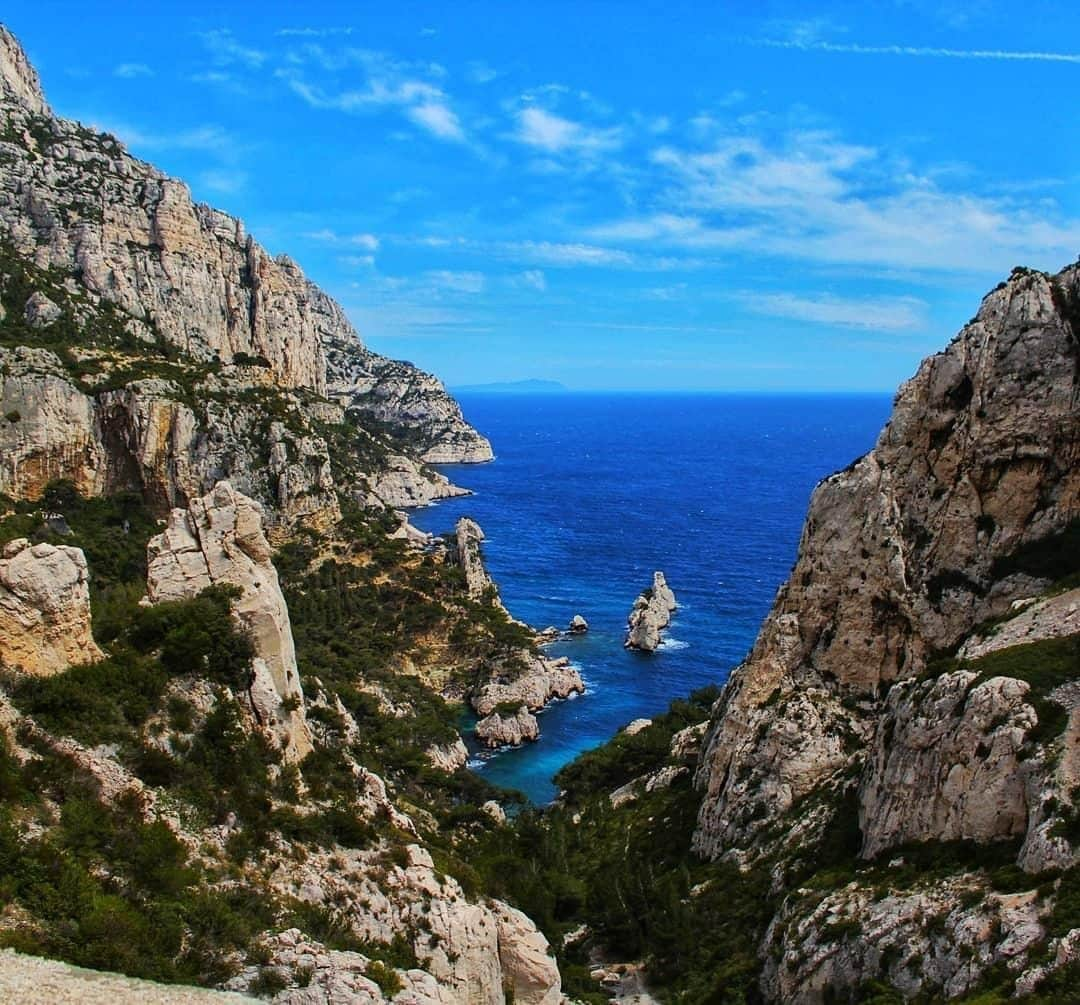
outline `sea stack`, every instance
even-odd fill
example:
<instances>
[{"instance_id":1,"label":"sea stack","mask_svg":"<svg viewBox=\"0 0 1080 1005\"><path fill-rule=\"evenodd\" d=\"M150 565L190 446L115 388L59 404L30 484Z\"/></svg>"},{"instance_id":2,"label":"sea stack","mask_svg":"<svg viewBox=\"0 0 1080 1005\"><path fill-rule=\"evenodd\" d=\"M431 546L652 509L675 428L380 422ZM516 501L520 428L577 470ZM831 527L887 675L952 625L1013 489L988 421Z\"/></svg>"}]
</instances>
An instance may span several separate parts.
<instances>
[{"instance_id":1,"label":"sea stack","mask_svg":"<svg viewBox=\"0 0 1080 1005\"><path fill-rule=\"evenodd\" d=\"M575 614L569 624L569 632L572 634L583 634L588 632L589 626L585 618L579 614Z\"/></svg>"},{"instance_id":2,"label":"sea stack","mask_svg":"<svg viewBox=\"0 0 1080 1005\"><path fill-rule=\"evenodd\" d=\"M659 571L654 573L652 586L643 591L636 600L628 620L628 631L625 644L627 648L651 652L657 648L660 642L660 632L670 623L671 613L677 606L674 594L667 584L663 573Z\"/></svg>"}]
</instances>

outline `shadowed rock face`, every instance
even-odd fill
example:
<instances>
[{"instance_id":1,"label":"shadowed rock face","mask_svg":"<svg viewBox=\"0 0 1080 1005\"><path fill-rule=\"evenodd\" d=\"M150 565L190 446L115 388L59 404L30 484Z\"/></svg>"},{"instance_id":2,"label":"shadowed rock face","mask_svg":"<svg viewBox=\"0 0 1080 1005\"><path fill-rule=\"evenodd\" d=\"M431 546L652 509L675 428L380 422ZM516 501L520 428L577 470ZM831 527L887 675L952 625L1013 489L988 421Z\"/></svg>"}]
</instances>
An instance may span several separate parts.
<instances>
[{"instance_id":1,"label":"shadowed rock face","mask_svg":"<svg viewBox=\"0 0 1080 1005\"><path fill-rule=\"evenodd\" d=\"M764 624L749 659L734 672L718 703L696 781L704 794L694 846L709 857L752 850L757 834L816 786L848 769L866 750L882 708L880 695L892 682L920 674L930 655L955 645L979 622L1006 612L1014 599L1031 594L1038 583L1001 565L1016 549L1064 530L1080 513L1080 352L1073 326L1080 300L1080 268L1072 266L1053 277L1020 269L984 299L978 314L943 352L929 358L899 391L891 418L872 452L820 483L812 498L795 567Z\"/></svg>"}]
</instances>

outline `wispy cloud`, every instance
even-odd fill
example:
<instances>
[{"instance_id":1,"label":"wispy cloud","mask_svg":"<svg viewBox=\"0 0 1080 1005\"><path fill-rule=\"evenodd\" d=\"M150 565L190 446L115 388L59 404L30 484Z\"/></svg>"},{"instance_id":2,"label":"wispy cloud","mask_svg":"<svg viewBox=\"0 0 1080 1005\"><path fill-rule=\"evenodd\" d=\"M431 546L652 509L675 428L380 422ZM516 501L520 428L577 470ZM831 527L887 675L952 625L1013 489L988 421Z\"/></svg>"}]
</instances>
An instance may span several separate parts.
<instances>
[{"instance_id":1,"label":"wispy cloud","mask_svg":"<svg viewBox=\"0 0 1080 1005\"><path fill-rule=\"evenodd\" d=\"M268 54L264 51L244 45L237 41L229 29L213 29L200 34L203 44L217 63L224 65L237 63L252 69L260 68L268 60Z\"/></svg>"},{"instance_id":2,"label":"wispy cloud","mask_svg":"<svg viewBox=\"0 0 1080 1005\"><path fill-rule=\"evenodd\" d=\"M424 274L427 280L436 287L458 293L477 294L484 292L486 285L486 278L481 272L469 271L431 270Z\"/></svg>"},{"instance_id":3,"label":"wispy cloud","mask_svg":"<svg viewBox=\"0 0 1080 1005\"><path fill-rule=\"evenodd\" d=\"M113 71L114 76L125 79L129 79L152 76L154 71L146 64L142 63L122 63L115 67Z\"/></svg>"},{"instance_id":4,"label":"wispy cloud","mask_svg":"<svg viewBox=\"0 0 1080 1005\"><path fill-rule=\"evenodd\" d=\"M361 233L346 235L342 235L328 228L324 228L319 230L307 232L303 235L305 238L327 244L352 246L370 251L377 251L380 243L378 237L369 233Z\"/></svg>"},{"instance_id":5,"label":"wispy cloud","mask_svg":"<svg viewBox=\"0 0 1080 1005\"><path fill-rule=\"evenodd\" d=\"M287 83L288 87L311 107L356 114L391 108L399 109L411 123L440 140L461 143L466 141L465 131L444 90L430 78L444 77L445 69L434 63L421 64L398 61L384 53L358 49L330 52L315 44L307 44L291 54L291 66L277 70L276 75ZM303 70L305 63L314 63L319 70L331 73L360 68L366 77L362 86L338 87L317 85L310 82Z\"/></svg>"},{"instance_id":6,"label":"wispy cloud","mask_svg":"<svg viewBox=\"0 0 1080 1005\"><path fill-rule=\"evenodd\" d=\"M335 26L313 27L287 27L279 29L274 33L279 37L314 38L325 38L335 36L349 36L354 32L354 28L350 26Z\"/></svg>"},{"instance_id":7,"label":"wispy cloud","mask_svg":"<svg viewBox=\"0 0 1080 1005\"><path fill-rule=\"evenodd\" d=\"M736 298L745 309L755 314L837 327L895 332L920 330L926 324L928 305L922 300L912 297L893 297L877 299L855 298L842 298L829 295L805 296L789 293L765 293L748 291L737 294Z\"/></svg>"},{"instance_id":8,"label":"wispy cloud","mask_svg":"<svg viewBox=\"0 0 1080 1005\"><path fill-rule=\"evenodd\" d=\"M472 61L467 65L466 72L466 76L469 81L475 84L482 85L489 83L494 80L499 76L498 72L483 61Z\"/></svg>"},{"instance_id":9,"label":"wispy cloud","mask_svg":"<svg viewBox=\"0 0 1080 1005\"><path fill-rule=\"evenodd\" d=\"M247 174L242 171L222 169L203 171L198 177L198 182L201 187L218 194L229 195L242 191L246 187L248 180Z\"/></svg>"},{"instance_id":10,"label":"wispy cloud","mask_svg":"<svg viewBox=\"0 0 1080 1005\"><path fill-rule=\"evenodd\" d=\"M798 131L774 140L744 135L721 138L706 150L666 146L653 153L653 163L668 173L668 183L650 211L589 228L582 235L595 242L642 243L663 247L778 256L824 263L928 270L998 272L1020 262L1043 262L1072 257L1080 243L1080 223L1046 201L948 187L932 177L914 173L909 164L872 147L849 143L826 131Z\"/></svg>"},{"instance_id":11,"label":"wispy cloud","mask_svg":"<svg viewBox=\"0 0 1080 1005\"><path fill-rule=\"evenodd\" d=\"M545 292L547 289L546 277L543 271L538 269L534 269L524 271L516 275L511 277L511 285L520 288L527 289L538 292Z\"/></svg>"},{"instance_id":12,"label":"wispy cloud","mask_svg":"<svg viewBox=\"0 0 1080 1005\"><path fill-rule=\"evenodd\" d=\"M774 48L842 54L924 57L953 59L1063 63L1080 64L1080 53L990 49L962 49L897 45L870 45L855 43L838 43L815 39L756 39L754 44Z\"/></svg>"},{"instance_id":13,"label":"wispy cloud","mask_svg":"<svg viewBox=\"0 0 1080 1005\"><path fill-rule=\"evenodd\" d=\"M594 155L615 149L622 143L622 131L617 127L605 128L590 126L564 117L536 106L527 106L518 111L518 127L515 138L520 142L549 154L561 154L568 153Z\"/></svg>"}]
</instances>

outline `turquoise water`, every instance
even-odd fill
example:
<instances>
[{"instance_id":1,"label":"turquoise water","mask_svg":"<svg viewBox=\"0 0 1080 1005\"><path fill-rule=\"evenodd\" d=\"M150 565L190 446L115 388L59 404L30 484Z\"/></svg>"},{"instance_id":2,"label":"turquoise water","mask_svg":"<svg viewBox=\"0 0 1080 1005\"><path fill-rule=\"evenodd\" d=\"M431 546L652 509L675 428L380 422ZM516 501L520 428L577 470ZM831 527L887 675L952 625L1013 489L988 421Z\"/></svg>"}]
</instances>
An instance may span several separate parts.
<instances>
[{"instance_id":1,"label":"turquoise water","mask_svg":"<svg viewBox=\"0 0 1080 1005\"><path fill-rule=\"evenodd\" d=\"M580 669L589 689L585 695L554 705L541 715L541 740L518 750L476 755L472 766L496 783L519 789L541 804L555 796L552 774L579 753L603 742L632 719L663 711L671 700L709 683L721 683L746 653L794 559L810 492L820 479L870 449L890 410L889 395L791 396L566 393L527 395L459 394L467 418L492 441L497 460L489 465L445 467L444 472L476 495L414 512L413 523L425 530L443 533L462 515L473 516L484 530L486 563L513 615L537 627L564 626L579 612L590 622L590 633L549 646L550 654L568 656ZM664 571L680 605L661 651L651 655L629 652L622 648L626 614L657 568Z\"/></svg>"}]
</instances>

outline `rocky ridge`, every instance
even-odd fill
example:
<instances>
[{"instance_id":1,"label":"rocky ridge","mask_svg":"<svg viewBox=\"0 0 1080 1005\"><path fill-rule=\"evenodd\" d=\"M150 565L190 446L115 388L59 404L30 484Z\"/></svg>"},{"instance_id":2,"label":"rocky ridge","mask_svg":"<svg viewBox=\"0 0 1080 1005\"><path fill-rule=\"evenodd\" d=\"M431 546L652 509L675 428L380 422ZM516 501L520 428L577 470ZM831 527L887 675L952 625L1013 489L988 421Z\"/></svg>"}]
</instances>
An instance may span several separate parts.
<instances>
[{"instance_id":1,"label":"rocky ridge","mask_svg":"<svg viewBox=\"0 0 1080 1005\"><path fill-rule=\"evenodd\" d=\"M3 235L3 302L8 324L17 323L34 347L2 344L0 400L11 421L0 423L0 492L20 498L37 494L50 479L69 478L85 492L104 493L132 487L149 494L164 508L186 504L225 477L269 506L271 522L335 516L335 487L364 499L369 493L391 506L422 503L454 493L447 482L422 466L426 462L489 460L491 446L463 420L460 409L434 377L366 350L336 303L306 279L293 260L268 255L246 232L241 222L192 200L186 186L129 155L115 138L52 116L41 93L39 81L14 37L0 25L0 231ZM328 451L326 428L351 423L367 457L365 470ZM266 398L272 398L282 421L266 431Z\"/></svg>"}]
</instances>

